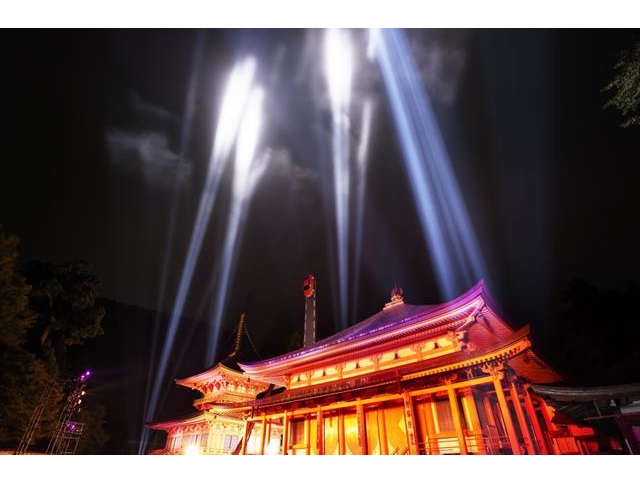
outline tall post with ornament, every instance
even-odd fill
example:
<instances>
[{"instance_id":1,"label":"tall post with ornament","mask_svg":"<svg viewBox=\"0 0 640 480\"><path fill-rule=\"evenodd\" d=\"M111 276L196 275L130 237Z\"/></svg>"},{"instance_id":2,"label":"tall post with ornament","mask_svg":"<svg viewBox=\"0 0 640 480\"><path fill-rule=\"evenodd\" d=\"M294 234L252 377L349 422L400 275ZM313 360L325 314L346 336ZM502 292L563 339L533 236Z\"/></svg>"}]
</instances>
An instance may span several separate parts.
<instances>
[{"instance_id":1,"label":"tall post with ornament","mask_svg":"<svg viewBox=\"0 0 640 480\"><path fill-rule=\"evenodd\" d=\"M304 332L303 345L305 347L316 342L316 286L315 277L310 274L305 277L303 288L305 299Z\"/></svg>"}]
</instances>

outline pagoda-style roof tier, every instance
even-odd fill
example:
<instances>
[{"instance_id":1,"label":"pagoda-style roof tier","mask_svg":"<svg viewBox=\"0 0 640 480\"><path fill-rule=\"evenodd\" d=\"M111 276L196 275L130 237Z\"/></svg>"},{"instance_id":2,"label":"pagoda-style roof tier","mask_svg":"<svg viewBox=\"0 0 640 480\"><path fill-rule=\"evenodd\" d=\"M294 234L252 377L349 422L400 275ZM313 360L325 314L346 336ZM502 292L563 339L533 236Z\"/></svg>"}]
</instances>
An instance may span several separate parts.
<instances>
[{"instance_id":1,"label":"pagoda-style roof tier","mask_svg":"<svg viewBox=\"0 0 640 480\"><path fill-rule=\"evenodd\" d=\"M199 412L195 414L190 414L180 417L164 421L161 421L148 424L149 427L154 429L167 431L179 427L184 427L202 424L215 418L214 414L211 414L207 412Z\"/></svg>"},{"instance_id":2,"label":"pagoda-style roof tier","mask_svg":"<svg viewBox=\"0 0 640 480\"><path fill-rule=\"evenodd\" d=\"M162 430L168 432L175 429L190 430L195 430L202 429L214 424L228 422L239 424L242 422L242 413L233 411L225 412L214 411L203 411L164 421L160 421L148 424L149 427L156 430Z\"/></svg>"},{"instance_id":3,"label":"pagoda-style roof tier","mask_svg":"<svg viewBox=\"0 0 640 480\"><path fill-rule=\"evenodd\" d=\"M176 384L200 391L204 397L195 401L194 404L198 409L206 408L207 404L219 401L227 402L240 401L255 398L257 394L265 390L269 387L269 383L252 379L246 374L228 367L222 363L219 363L205 371L182 379L175 380Z\"/></svg>"},{"instance_id":4,"label":"pagoda-style roof tier","mask_svg":"<svg viewBox=\"0 0 640 480\"><path fill-rule=\"evenodd\" d=\"M253 378L286 386L291 389L325 383L388 369L394 369L419 362L426 369L431 364L453 364L461 352L473 356L473 351L489 351L503 346L506 340L514 335L514 330L496 314L492 306L492 300L482 280L467 292L448 302L435 305L413 305L405 303L397 293L382 311L344 330L311 345L277 357L261 361L238 364ZM554 381L547 378L559 378L555 372L543 379L539 375L535 375L539 381Z\"/></svg>"}]
</instances>

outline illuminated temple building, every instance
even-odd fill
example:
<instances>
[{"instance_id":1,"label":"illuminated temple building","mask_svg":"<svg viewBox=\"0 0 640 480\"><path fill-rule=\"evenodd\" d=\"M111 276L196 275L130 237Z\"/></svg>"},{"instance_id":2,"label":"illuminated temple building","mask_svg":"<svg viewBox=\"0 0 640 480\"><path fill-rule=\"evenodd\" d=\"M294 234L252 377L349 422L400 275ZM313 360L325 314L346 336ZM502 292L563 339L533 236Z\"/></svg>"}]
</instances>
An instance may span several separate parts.
<instances>
[{"instance_id":1,"label":"illuminated temple building","mask_svg":"<svg viewBox=\"0 0 640 480\"><path fill-rule=\"evenodd\" d=\"M484 283L480 282L458 298L438 305L414 305L405 303L401 289L395 288L389 302L376 314L342 331L297 350L266 360L239 363L240 372L221 364L177 383L200 391L204 395L193 403L201 411L191 418L155 423L150 427L167 431L168 436L165 448L157 453L183 453L190 446L204 453L271 454L530 454L599 453L602 444L591 427L558 420L557 412L533 388L562 381L561 377L534 352L527 326L514 331L498 314Z\"/></svg>"},{"instance_id":2,"label":"illuminated temple building","mask_svg":"<svg viewBox=\"0 0 640 480\"><path fill-rule=\"evenodd\" d=\"M166 431L169 435L163 453L188 453L229 454L235 451L244 432L243 412L216 412L215 404L241 404L255 399L259 393L268 389L270 384L249 378L250 377L224 364L232 362L220 362L209 370L184 379L176 380L176 384L198 390L203 396L193 402L199 413L183 418L154 423L153 428ZM270 435L275 440L278 450L280 446L281 429L275 427ZM254 438L244 447L247 452L259 452ZM274 448L267 445L267 453Z\"/></svg>"}]
</instances>

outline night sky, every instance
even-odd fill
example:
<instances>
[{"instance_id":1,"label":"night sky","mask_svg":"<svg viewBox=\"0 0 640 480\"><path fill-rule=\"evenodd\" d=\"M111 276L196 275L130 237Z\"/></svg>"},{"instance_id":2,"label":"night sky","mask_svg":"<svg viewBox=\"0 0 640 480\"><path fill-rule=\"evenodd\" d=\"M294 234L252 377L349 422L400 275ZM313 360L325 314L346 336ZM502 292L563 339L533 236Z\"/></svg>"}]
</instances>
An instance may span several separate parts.
<instances>
[{"instance_id":1,"label":"night sky","mask_svg":"<svg viewBox=\"0 0 640 480\"><path fill-rule=\"evenodd\" d=\"M321 30L231 30L35 30L3 31L3 158L0 176L0 224L21 239L21 260L90 260L102 281L101 296L123 303L171 311L203 184L224 84L234 64L249 54L258 60L257 78L264 88L266 124L258 150L270 159L252 200L223 319L224 329L231 330L242 312L247 313L247 327L259 351L269 351L275 332L302 331L304 303L302 281L311 272L318 281L319 337L327 336L339 329L333 238L333 214L324 189L331 145L322 142L331 124L322 71ZM516 325L528 324L543 333L556 316L561 290L576 276L603 288L619 288L636 281L640 263L640 200L640 130L621 127L620 113L602 107L610 95L601 89L611 80L618 52L630 46L638 31L618 30L412 30L408 33L490 273L489 288L504 313ZM366 32L352 31L358 59L353 87L354 106L369 94L376 102L368 163L361 270L353 272L354 246L350 246L350 325L382 309L395 282L403 288L408 303L426 304L442 302L419 222L378 68L365 60ZM192 321L206 323L212 294L209 278L219 260L229 196L230 177L227 171L198 263L185 312ZM165 300L159 300L163 262L170 261ZM176 181L178 198L174 229L168 229ZM205 367L204 357L196 345L190 354ZM353 288L356 273L360 279L355 303ZM168 259L165 251L169 238L172 243Z\"/></svg>"}]
</instances>

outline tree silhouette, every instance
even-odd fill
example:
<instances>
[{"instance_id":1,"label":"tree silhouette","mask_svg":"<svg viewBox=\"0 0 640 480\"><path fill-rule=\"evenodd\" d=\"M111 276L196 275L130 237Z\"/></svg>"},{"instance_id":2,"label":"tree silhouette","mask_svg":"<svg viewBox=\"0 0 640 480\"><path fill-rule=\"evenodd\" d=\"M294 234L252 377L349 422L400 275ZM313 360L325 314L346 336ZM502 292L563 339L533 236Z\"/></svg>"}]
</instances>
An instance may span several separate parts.
<instances>
[{"instance_id":1,"label":"tree silhouette","mask_svg":"<svg viewBox=\"0 0 640 480\"><path fill-rule=\"evenodd\" d=\"M25 348L30 326L34 325L36 314L29 308L29 295L32 289L26 282L25 278L18 273L17 265L19 241L17 237L5 234L0 225L0 328L2 333L0 337L0 446L11 448L15 448L26 428L35 405L44 389L57 374L57 366L43 361ZM55 405L61 396L61 389L57 388L52 391L50 398L52 408L48 408L43 415L36 437L47 435L55 421Z\"/></svg>"},{"instance_id":2,"label":"tree silhouette","mask_svg":"<svg viewBox=\"0 0 640 480\"><path fill-rule=\"evenodd\" d=\"M574 279L563 292L564 312L557 318L553 328L554 342L553 355L557 363L563 367L573 380L580 382L590 382L596 384L604 382L631 382L640 380L640 345L637 340L640 335L640 319L637 312L637 301L640 290L639 285L631 284L621 291L600 289L582 279Z\"/></svg>"},{"instance_id":3,"label":"tree silhouette","mask_svg":"<svg viewBox=\"0 0 640 480\"><path fill-rule=\"evenodd\" d=\"M103 333L101 322L104 315L104 309L96 304L97 292L99 282L93 266L85 261L68 262L57 264L35 261L25 265L23 272L27 280L32 286L30 297L31 308L37 313L37 322L32 336L41 349L44 355L53 354L61 367L66 368L66 351L68 346L82 344L87 339L93 338Z\"/></svg>"},{"instance_id":4,"label":"tree silhouette","mask_svg":"<svg viewBox=\"0 0 640 480\"><path fill-rule=\"evenodd\" d=\"M636 126L640 126L640 40L636 40L633 46L629 49L624 51L620 54L619 59L615 66L616 74L614 78L604 89L604 91L613 91L614 95L605 103L605 108L612 106L619 110L622 114L624 118L623 127Z\"/></svg>"},{"instance_id":5,"label":"tree silhouette","mask_svg":"<svg viewBox=\"0 0 640 480\"><path fill-rule=\"evenodd\" d=\"M19 241L17 237L6 235L0 224L0 332L0 345L4 348L13 348L21 346L26 339L26 331L33 323L36 317L35 313L29 307L29 296L31 289L24 277L17 273L17 265Z\"/></svg>"},{"instance_id":6,"label":"tree silhouette","mask_svg":"<svg viewBox=\"0 0 640 480\"><path fill-rule=\"evenodd\" d=\"M48 441L56 424L58 408L63 397L62 379L73 375L76 369L67 357L67 347L81 344L86 340L102 334L101 321L104 315L104 309L96 305L98 279L92 266L83 261L52 264L41 262L30 262L20 271L17 265L19 241L17 237L5 234L0 225L0 361L0 448L16 449L41 398L46 399L46 405L31 441ZM81 446L83 451L97 453L106 440L102 426L104 422L104 408L96 402L89 402L88 407L83 409L83 420L91 425L92 430Z\"/></svg>"}]
</instances>

